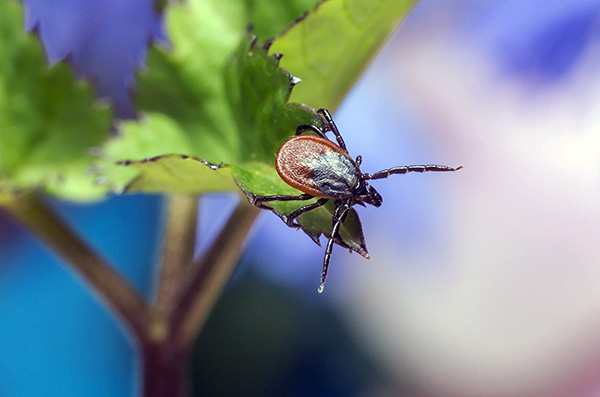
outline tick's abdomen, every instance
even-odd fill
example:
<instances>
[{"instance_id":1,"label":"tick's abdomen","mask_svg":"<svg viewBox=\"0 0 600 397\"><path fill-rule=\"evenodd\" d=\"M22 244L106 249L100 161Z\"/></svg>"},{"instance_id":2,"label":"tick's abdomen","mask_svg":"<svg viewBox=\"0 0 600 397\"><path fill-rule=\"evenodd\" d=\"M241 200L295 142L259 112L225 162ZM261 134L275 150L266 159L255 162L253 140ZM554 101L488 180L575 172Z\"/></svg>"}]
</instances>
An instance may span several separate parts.
<instances>
[{"instance_id":1,"label":"tick's abdomen","mask_svg":"<svg viewBox=\"0 0 600 397\"><path fill-rule=\"evenodd\" d=\"M276 169L281 178L292 187L316 197L336 199L350 197L358 182L359 172L357 166L344 150L326 139L311 135L294 136L284 143L279 150L276 157Z\"/></svg>"},{"instance_id":2,"label":"tick's abdomen","mask_svg":"<svg viewBox=\"0 0 600 397\"><path fill-rule=\"evenodd\" d=\"M352 192L358 181L358 175L356 167L349 157L336 152L328 151L315 158L310 165L311 174L314 184L318 187L320 191L334 198L341 198L348 197Z\"/></svg>"}]
</instances>

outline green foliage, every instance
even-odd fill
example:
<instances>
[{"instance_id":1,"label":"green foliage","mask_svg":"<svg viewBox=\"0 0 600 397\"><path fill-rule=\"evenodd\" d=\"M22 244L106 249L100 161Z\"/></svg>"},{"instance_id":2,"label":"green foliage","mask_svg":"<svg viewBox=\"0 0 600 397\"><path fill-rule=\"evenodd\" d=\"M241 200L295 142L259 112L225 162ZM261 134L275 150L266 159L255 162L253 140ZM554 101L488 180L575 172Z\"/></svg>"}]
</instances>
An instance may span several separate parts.
<instances>
[{"instance_id":1,"label":"green foliage","mask_svg":"<svg viewBox=\"0 0 600 397\"><path fill-rule=\"evenodd\" d=\"M244 31L248 21L241 18L246 7L243 2L195 0L170 6L166 10L165 20L171 44L170 48L156 46L149 52L147 69L140 73L136 99L140 108L145 111L142 121L122 123L121 136L107 144L106 151L112 158L119 160L134 160L174 153L198 157L210 162L240 166L249 161L261 161L272 164L277 149L286 138L293 134L296 126L303 123L318 123L318 118L311 109L296 104L287 104L292 84L290 76L278 67L279 57L267 56L266 51L254 43L253 36ZM141 164L137 169L146 174L143 179L160 191L170 191L153 182L152 171ZM111 170L109 174L111 182L121 185L130 177ZM194 193L213 191L213 187L207 185ZM148 191L148 185L138 185L139 189ZM188 184L183 177L180 184ZM201 179L195 186L203 186Z\"/></svg>"},{"instance_id":2,"label":"green foliage","mask_svg":"<svg viewBox=\"0 0 600 397\"><path fill-rule=\"evenodd\" d=\"M147 69L139 74L136 102L143 113L141 121L122 123L119 138L111 141L105 148L109 157L131 165L107 171L108 180L119 188L155 192L189 192L199 194L207 192L234 190L231 177L248 197L273 194L297 195L301 193L284 183L275 172L274 163L276 151L300 124L322 124L312 108L288 102L297 80L279 66L279 52L304 80L305 89L299 100L317 107L335 107L396 24L414 2L351 0L346 1L332 0L322 3L304 19L275 40L269 57L266 49L256 43L256 36L245 32L248 23L255 22L255 31L269 37L283 30L282 21L290 22L317 1L278 2L274 1L190 0L184 3L170 4L165 10L166 27L170 41L170 46L154 46L149 52ZM329 204L297 218L303 229L317 243L320 235L330 233L333 208ZM342 228L340 244L367 256L358 215L352 210ZM283 216L309 202L269 202L277 216ZM227 167L213 171L203 163L225 163Z\"/></svg>"},{"instance_id":3,"label":"green foliage","mask_svg":"<svg viewBox=\"0 0 600 397\"><path fill-rule=\"evenodd\" d=\"M24 32L22 7L17 1L5 0L0 2L0 201L9 200L14 192L41 189L57 196L74 200L87 200L101 197L107 189L93 185L93 177L86 173L92 162L90 148L101 145L107 135L110 124L111 114L108 108L100 106L95 102L93 91L87 83L75 80L73 73L66 64L60 63L51 68L47 66L41 46L37 38Z\"/></svg>"},{"instance_id":4,"label":"green foliage","mask_svg":"<svg viewBox=\"0 0 600 397\"><path fill-rule=\"evenodd\" d=\"M314 107L324 107L332 111L336 108L354 83L401 20L415 4L418 0L330 0L322 3L312 11L300 22L275 39L270 52L285 54L281 66L293 74L302 78L303 82L294 91L291 100Z\"/></svg>"},{"instance_id":5,"label":"green foliage","mask_svg":"<svg viewBox=\"0 0 600 397\"><path fill-rule=\"evenodd\" d=\"M351 208L339 231L340 238L335 239L336 243L369 259L361 223L357 212ZM318 244L318 238L322 233L329 238L332 228L332 220L335 209L334 202L330 201L322 207L320 211L310 211L301 215L298 220L305 232Z\"/></svg>"},{"instance_id":6,"label":"green foliage","mask_svg":"<svg viewBox=\"0 0 600 397\"><path fill-rule=\"evenodd\" d=\"M267 51L256 44L256 37L245 32L242 25L235 31L221 22L236 20L223 15L216 19L221 23L210 22L214 31L204 34L201 23L206 17L208 1L192 1L167 8L167 28L170 34L171 48L155 47L150 51L147 70L140 74L137 102L145 112L141 122L125 122L120 127L121 136L107 144L106 152L127 165L122 172L112 169L108 174L112 182L129 191L200 193L237 190L231 179L232 170L239 188L250 194L261 195L286 192L296 195L300 193L283 182L275 171L274 160L277 150L286 139L293 135L299 124L321 124L320 120L313 110L301 105L287 103L296 80L278 66L280 57L267 55ZM298 220L308 234L316 241L321 233L331 233L331 211L327 208L321 208ZM353 234L346 231L356 231L349 221L342 234L347 240L346 246L364 252L362 234ZM273 203L275 212L280 215L306 204L301 202ZM229 165L214 171L205 164L209 162ZM132 180L131 167L139 172ZM228 3L219 3L226 9Z\"/></svg>"},{"instance_id":7,"label":"green foliage","mask_svg":"<svg viewBox=\"0 0 600 397\"><path fill-rule=\"evenodd\" d=\"M231 174L230 167L223 164L211 164L199 158L182 155L172 154L170 155L159 156L138 161L127 161L121 164L142 171L125 187L124 191L162 191L166 190L173 193L195 193L199 191L208 192L226 191L236 189Z\"/></svg>"},{"instance_id":8,"label":"green foliage","mask_svg":"<svg viewBox=\"0 0 600 397\"><path fill-rule=\"evenodd\" d=\"M302 20L274 40L270 56L265 46L257 44L257 37L245 30L252 21L263 40L279 33L318 0L269 1L191 0L185 2L169 4L164 11L170 45L154 45L148 53L147 69L139 73L136 101L141 112L140 120L120 123L119 136L104 143L105 159L98 167L108 185L118 190L175 193L185 192L198 194L217 191L237 191L233 179L247 196L274 194L300 194L279 178L274 167L275 152L300 124L322 125L314 110L301 104L287 102L298 79L279 67L280 53L290 69L305 79L295 99L315 107L335 107L400 18L415 1L328 0L320 4ZM38 39L23 32L22 12L18 3L10 0L0 3L0 188L0 201L11 200L15 192L39 189L64 198L82 200L102 197L107 189L95 185L88 170L92 162L91 148L102 145L110 125L110 111L97 105L89 85L75 81L72 71L63 63L48 69ZM321 233L330 234L332 207L328 205L301 216L298 220L304 231L316 241ZM366 255L360 222L353 210L343 225L341 245ZM271 203L274 213L283 216L308 202ZM212 164L227 164L223 167L212 167Z\"/></svg>"}]
</instances>

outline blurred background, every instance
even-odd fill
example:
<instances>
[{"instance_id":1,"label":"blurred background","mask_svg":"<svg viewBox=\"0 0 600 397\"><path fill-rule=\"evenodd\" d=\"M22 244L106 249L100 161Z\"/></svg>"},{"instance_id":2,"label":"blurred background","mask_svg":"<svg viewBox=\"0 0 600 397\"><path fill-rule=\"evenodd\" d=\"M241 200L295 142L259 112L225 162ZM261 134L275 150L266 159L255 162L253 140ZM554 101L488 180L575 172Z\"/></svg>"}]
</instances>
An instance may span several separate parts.
<instances>
[{"instance_id":1,"label":"blurred background","mask_svg":"<svg viewBox=\"0 0 600 397\"><path fill-rule=\"evenodd\" d=\"M263 213L252 232L243 260L196 345L193 363L195 388L204 395L308 395L451 396L600 396L600 50L600 0L543 1L497 0L422 0L407 18L334 115L352 155L362 154L366 173L396 165L434 163L466 167L458 173L397 176L373 183L385 199L382 208L358 208L372 260L335 248L325 294L317 294L323 250L302 233L287 228L273 214ZM132 396L137 370L136 352L115 320L76 277L25 232L0 214L0 396ZM114 102L119 118L135 115L126 92L134 86L134 69L142 66L147 41L163 33L149 0L62 1L25 0L28 28L37 27L52 63L69 55L78 73L91 79L100 94ZM53 206L145 294L150 292L160 240L161 197L137 195L113 198L93 206L52 201ZM212 196L202 200L198 246L201 251L233 205L234 197Z\"/></svg>"}]
</instances>

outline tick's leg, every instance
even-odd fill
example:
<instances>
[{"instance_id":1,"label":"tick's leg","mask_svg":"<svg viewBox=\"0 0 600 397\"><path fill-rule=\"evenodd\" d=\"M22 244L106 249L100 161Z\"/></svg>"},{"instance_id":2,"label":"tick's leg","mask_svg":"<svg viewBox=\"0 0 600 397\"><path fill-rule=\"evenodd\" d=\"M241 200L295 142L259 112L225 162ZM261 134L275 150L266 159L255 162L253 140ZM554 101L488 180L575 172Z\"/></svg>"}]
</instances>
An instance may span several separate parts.
<instances>
[{"instance_id":1,"label":"tick's leg","mask_svg":"<svg viewBox=\"0 0 600 397\"><path fill-rule=\"evenodd\" d=\"M358 166L360 167L360 166L362 162L362 157L363 156L359 155L357 156L355 161Z\"/></svg>"},{"instance_id":2,"label":"tick's leg","mask_svg":"<svg viewBox=\"0 0 600 397\"><path fill-rule=\"evenodd\" d=\"M347 200L343 202L343 205L338 205L339 201L335 203L337 207L334 214L332 231L326 247L323 264L321 283L318 289L318 293L322 293L324 289L324 285L326 280L333 247L334 240L339 234L339 230L347 215L349 211L351 199L347 199Z\"/></svg>"},{"instance_id":3,"label":"tick's leg","mask_svg":"<svg viewBox=\"0 0 600 397\"><path fill-rule=\"evenodd\" d=\"M313 125L301 125L296 128L296 135L300 135L303 133L308 131L313 132L317 135L323 138L327 139L325 133L315 126Z\"/></svg>"},{"instance_id":4,"label":"tick's leg","mask_svg":"<svg viewBox=\"0 0 600 397\"><path fill-rule=\"evenodd\" d=\"M322 108L317 111L318 114L322 115L327 123L329 128L333 132L340 147L346 151L347 151L345 143L338 129L331 116L331 115L327 109Z\"/></svg>"},{"instance_id":5,"label":"tick's leg","mask_svg":"<svg viewBox=\"0 0 600 397\"><path fill-rule=\"evenodd\" d=\"M299 216L304 213L319 207L327 203L330 199L321 198L317 202L301 207L293 212L286 216L286 224L291 227L295 226L299 227L300 225L294 223L294 220Z\"/></svg>"},{"instance_id":6,"label":"tick's leg","mask_svg":"<svg viewBox=\"0 0 600 397\"><path fill-rule=\"evenodd\" d=\"M265 202L276 201L303 201L312 199L314 196L307 194L304 194L296 196L279 195L261 196L255 196L250 203L262 209L272 210L272 208L264 205Z\"/></svg>"},{"instance_id":7,"label":"tick's leg","mask_svg":"<svg viewBox=\"0 0 600 397\"><path fill-rule=\"evenodd\" d=\"M335 208L334 213L332 217L332 227L333 229L333 225L336 221L339 215L343 201L341 200L335 200L334 205L335 203Z\"/></svg>"},{"instance_id":8,"label":"tick's leg","mask_svg":"<svg viewBox=\"0 0 600 397\"><path fill-rule=\"evenodd\" d=\"M400 166L387 169L379 171L373 174L363 174L363 179L381 179L386 178L393 174L405 174L411 172L449 172L458 171L464 167L461 166L454 168L448 166L429 164L431 165L422 165Z\"/></svg>"}]
</instances>

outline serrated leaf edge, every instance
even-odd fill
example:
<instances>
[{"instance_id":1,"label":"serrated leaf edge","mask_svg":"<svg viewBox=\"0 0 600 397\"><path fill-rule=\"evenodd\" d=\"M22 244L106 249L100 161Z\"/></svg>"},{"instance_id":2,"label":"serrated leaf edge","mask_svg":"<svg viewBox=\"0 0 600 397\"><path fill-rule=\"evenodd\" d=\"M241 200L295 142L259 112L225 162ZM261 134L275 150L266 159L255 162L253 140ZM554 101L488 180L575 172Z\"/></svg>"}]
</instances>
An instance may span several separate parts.
<instances>
[{"instance_id":1,"label":"serrated leaf edge","mask_svg":"<svg viewBox=\"0 0 600 397\"><path fill-rule=\"evenodd\" d=\"M171 157L176 157L180 158L184 160L191 160L196 161L203 164L212 170L215 171L222 168L229 167L229 165L221 162L219 163L212 163L205 160L196 156L181 154L170 153L172 154L159 155L147 158L140 160L126 160L118 161L114 164L122 166L129 166L137 164L142 164L151 162L155 162L164 158ZM139 174L129 182L119 191L114 192L120 194L128 192L131 188L143 175Z\"/></svg>"}]
</instances>

